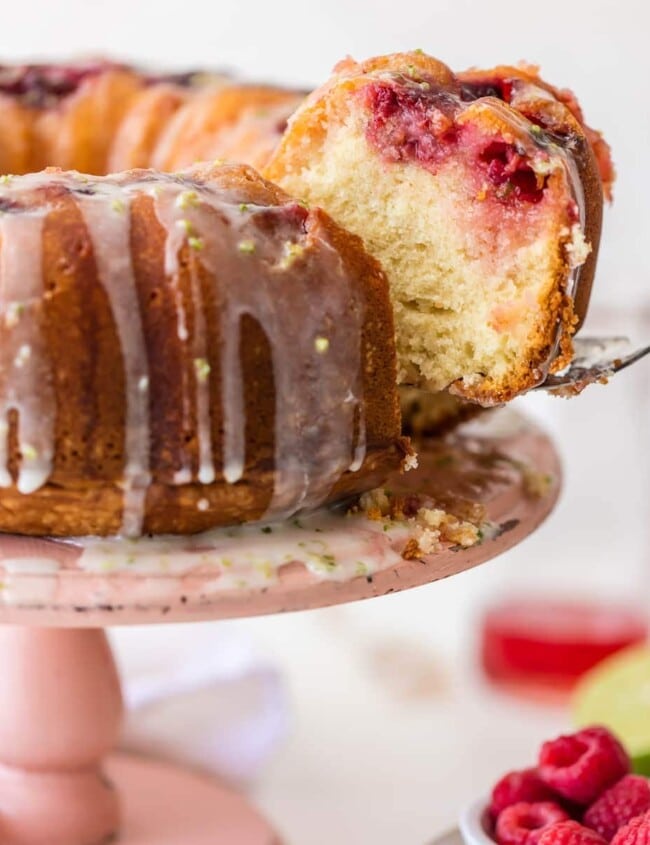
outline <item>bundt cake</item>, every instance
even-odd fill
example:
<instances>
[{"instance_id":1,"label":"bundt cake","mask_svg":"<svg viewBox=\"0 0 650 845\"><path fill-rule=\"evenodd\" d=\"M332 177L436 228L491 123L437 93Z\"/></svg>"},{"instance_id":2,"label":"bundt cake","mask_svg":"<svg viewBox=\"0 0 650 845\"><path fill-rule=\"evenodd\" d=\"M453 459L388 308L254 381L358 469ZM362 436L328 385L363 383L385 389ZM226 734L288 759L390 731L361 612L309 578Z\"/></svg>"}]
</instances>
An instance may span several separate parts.
<instances>
[{"instance_id":1,"label":"bundt cake","mask_svg":"<svg viewBox=\"0 0 650 845\"><path fill-rule=\"evenodd\" d=\"M258 168L264 164L278 143L290 114L304 98L304 93L267 86L238 84L223 75L199 72L170 75L156 75L111 62L96 62L88 64L0 66L0 173L24 174L52 166L98 175L145 166L170 172L219 157L239 161Z\"/></svg>"},{"instance_id":2,"label":"bundt cake","mask_svg":"<svg viewBox=\"0 0 650 845\"><path fill-rule=\"evenodd\" d=\"M91 177L55 169L0 180L0 530L32 534L190 533L225 524L283 516L377 486L404 459L409 447L400 434L392 313L385 276L358 240L317 209L309 210L244 166L199 167L176 175L137 170L110 177Z\"/></svg>"},{"instance_id":3,"label":"bundt cake","mask_svg":"<svg viewBox=\"0 0 650 845\"><path fill-rule=\"evenodd\" d=\"M193 533L219 525L281 516L371 489L411 454L401 434L397 383L444 390L486 405L507 400L569 361L570 335L585 312L598 244L603 185L609 192L613 175L606 143L585 125L575 98L540 81L533 68L505 68L454 75L438 62L417 52L340 65L333 79L305 101L302 92L236 83L218 74L153 75L108 62L68 66L0 66L0 198L0 530L32 534ZM439 393L424 405L405 391L404 402L421 420L450 420L467 413L461 401ZM217 156L254 164L295 198L241 166L188 166Z\"/></svg>"},{"instance_id":4,"label":"bundt cake","mask_svg":"<svg viewBox=\"0 0 650 845\"><path fill-rule=\"evenodd\" d=\"M547 372L562 369L571 360L571 336L586 311L600 233L603 193L596 157L572 101L564 102L522 70L519 77L508 69L455 76L447 67L418 51L373 59L360 64L348 59L339 65L332 79L311 95L296 112L263 174L293 194L325 208L337 221L361 237L388 274L395 317L400 382L453 393L487 405L506 401L541 382ZM607 150L602 141L599 153L604 167Z\"/></svg>"}]
</instances>

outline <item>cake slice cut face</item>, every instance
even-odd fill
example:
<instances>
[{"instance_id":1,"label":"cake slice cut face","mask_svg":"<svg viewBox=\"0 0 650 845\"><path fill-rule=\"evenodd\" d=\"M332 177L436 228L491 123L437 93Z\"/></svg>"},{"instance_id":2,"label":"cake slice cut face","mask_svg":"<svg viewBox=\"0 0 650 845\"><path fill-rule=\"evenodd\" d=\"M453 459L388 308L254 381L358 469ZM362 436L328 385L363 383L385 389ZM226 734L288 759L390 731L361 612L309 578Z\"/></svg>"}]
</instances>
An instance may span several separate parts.
<instances>
[{"instance_id":1,"label":"cake slice cut face","mask_svg":"<svg viewBox=\"0 0 650 845\"><path fill-rule=\"evenodd\" d=\"M445 66L417 52L386 57L365 63L343 62L330 82L314 93L296 113L265 174L293 194L325 208L336 220L360 236L388 274L395 317L400 382L451 392L486 405L505 401L541 382L549 369L560 369L570 360L572 332L581 317L574 305L578 288L591 280L580 278L581 268L598 243L602 197L595 159L579 123L564 106L566 135L550 132L496 96L473 96Z\"/></svg>"}]
</instances>

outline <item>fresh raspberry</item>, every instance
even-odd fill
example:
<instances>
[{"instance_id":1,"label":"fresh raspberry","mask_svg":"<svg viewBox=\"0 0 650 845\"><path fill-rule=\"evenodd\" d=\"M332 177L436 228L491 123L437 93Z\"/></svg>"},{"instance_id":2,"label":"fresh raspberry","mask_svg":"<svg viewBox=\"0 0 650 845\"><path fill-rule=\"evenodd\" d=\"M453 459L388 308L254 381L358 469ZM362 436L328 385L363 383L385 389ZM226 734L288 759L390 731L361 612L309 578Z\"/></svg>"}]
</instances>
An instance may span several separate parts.
<instances>
[{"instance_id":1,"label":"fresh raspberry","mask_svg":"<svg viewBox=\"0 0 650 845\"><path fill-rule=\"evenodd\" d=\"M555 795L540 779L536 769L532 768L519 771L513 771L505 775L495 786L492 792L490 807L491 818L496 819L503 810L516 803L523 802L535 803L555 800Z\"/></svg>"},{"instance_id":2,"label":"fresh raspberry","mask_svg":"<svg viewBox=\"0 0 650 845\"><path fill-rule=\"evenodd\" d=\"M613 786L605 792L587 809L583 819L584 824L596 831L608 841L614 837L615 833L632 819L650 810L650 783L646 778L635 775L626 775Z\"/></svg>"},{"instance_id":3,"label":"fresh raspberry","mask_svg":"<svg viewBox=\"0 0 650 845\"><path fill-rule=\"evenodd\" d=\"M616 833L612 841L612 845L649 845L650 841L650 812L647 812L642 815L638 816L630 821Z\"/></svg>"},{"instance_id":4,"label":"fresh raspberry","mask_svg":"<svg viewBox=\"0 0 650 845\"><path fill-rule=\"evenodd\" d=\"M571 820L569 821L564 821L546 828L540 834L537 845L605 845L605 841L599 834L575 821Z\"/></svg>"},{"instance_id":5,"label":"fresh raspberry","mask_svg":"<svg viewBox=\"0 0 650 845\"><path fill-rule=\"evenodd\" d=\"M551 825L569 818L568 814L558 805L553 802L519 802L504 809L498 816L495 831L497 842L501 845L535 845L542 830Z\"/></svg>"},{"instance_id":6,"label":"fresh raspberry","mask_svg":"<svg viewBox=\"0 0 650 845\"><path fill-rule=\"evenodd\" d=\"M544 743L540 751L538 772L541 779L548 787L561 796L582 805L590 804L606 789L630 771L630 762L627 754L620 743L607 729L600 727L590 727L571 735L561 736L555 740Z\"/></svg>"}]
</instances>

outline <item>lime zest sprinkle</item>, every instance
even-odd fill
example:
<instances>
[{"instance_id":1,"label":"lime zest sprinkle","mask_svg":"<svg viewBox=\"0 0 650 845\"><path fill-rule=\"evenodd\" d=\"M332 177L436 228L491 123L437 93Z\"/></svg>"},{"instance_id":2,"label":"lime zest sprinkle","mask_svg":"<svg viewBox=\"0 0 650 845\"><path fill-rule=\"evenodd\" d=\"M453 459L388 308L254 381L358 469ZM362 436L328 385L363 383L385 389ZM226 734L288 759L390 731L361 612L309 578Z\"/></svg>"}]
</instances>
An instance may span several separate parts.
<instances>
[{"instance_id":1,"label":"lime zest sprinkle","mask_svg":"<svg viewBox=\"0 0 650 845\"><path fill-rule=\"evenodd\" d=\"M267 580L271 579L273 577L274 571L272 564L268 561L263 561L255 565L255 569L261 573Z\"/></svg>"},{"instance_id":2,"label":"lime zest sprinkle","mask_svg":"<svg viewBox=\"0 0 650 845\"><path fill-rule=\"evenodd\" d=\"M35 460L38 456L38 452L36 448L30 444L22 444L20 450L23 458L30 460Z\"/></svg>"},{"instance_id":3,"label":"lime zest sprinkle","mask_svg":"<svg viewBox=\"0 0 650 845\"><path fill-rule=\"evenodd\" d=\"M186 210L191 207L196 207L200 202L198 193L194 190L187 190L180 193L175 200L175 205L182 210Z\"/></svg>"},{"instance_id":4,"label":"lime zest sprinkle","mask_svg":"<svg viewBox=\"0 0 650 845\"><path fill-rule=\"evenodd\" d=\"M114 198L111 202L111 209L117 213L124 213L126 207L124 201L119 198Z\"/></svg>"},{"instance_id":5,"label":"lime zest sprinkle","mask_svg":"<svg viewBox=\"0 0 650 845\"><path fill-rule=\"evenodd\" d=\"M9 328L15 327L19 321L25 310L25 304L21 302L12 302L7 306L5 318L5 325Z\"/></svg>"},{"instance_id":6,"label":"lime zest sprinkle","mask_svg":"<svg viewBox=\"0 0 650 845\"><path fill-rule=\"evenodd\" d=\"M330 346L330 342L328 338L321 336L317 336L314 342L314 346L316 350L319 354L324 354L328 351Z\"/></svg>"},{"instance_id":7,"label":"lime zest sprinkle","mask_svg":"<svg viewBox=\"0 0 650 845\"><path fill-rule=\"evenodd\" d=\"M283 269L287 269L300 257L304 254L305 249L301 244L289 241L286 241L283 247L284 251L284 255L280 263L280 267Z\"/></svg>"},{"instance_id":8,"label":"lime zest sprinkle","mask_svg":"<svg viewBox=\"0 0 650 845\"><path fill-rule=\"evenodd\" d=\"M13 175L11 174L2 174L4 175L0 175L0 184L5 185L9 185L12 179L13 179Z\"/></svg>"},{"instance_id":9,"label":"lime zest sprinkle","mask_svg":"<svg viewBox=\"0 0 650 845\"><path fill-rule=\"evenodd\" d=\"M182 218L177 221L177 225L185 231L188 235L193 232L193 228L191 222L186 218Z\"/></svg>"},{"instance_id":10,"label":"lime zest sprinkle","mask_svg":"<svg viewBox=\"0 0 650 845\"><path fill-rule=\"evenodd\" d=\"M243 202L239 204L239 209L241 212L245 212L249 210L250 206L247 203Z\"/></svg>"},{"instance_id":11,"label":"lime zest sprinkle","mask_svg":"<svg viewBox=\"0 0 650 845\"><path fill-rule=\"evenodd\" d=\"M191 248L197 251L203 250L205 246L204 240L200 237L194 236L190 236L188 239L188 243Z\"/></svg>"},{"instance_id":12,"label":"lime zest sprinkle","mask_svg":"<svg viewBox=\"0 0 650 845\"><path fill-rule=\"evenodd\" d=\"M200 383L205 383L207 380L211 371L211 367L206 358L194 358L194 366L197 379Z\"/></svg>"},{"instance_id":13,"label":"lime zest sprinkle","mask_svg":"<svg viewBox=\"0 0 650 845\"><path fill-rule=\"evenodd\" d=\"M255 252L256 248L254 241L248 239L238 242L238 248L239 252L246 254L251 254Z\"/></svg>"},{"instance_id":14,"label":"lime zest sprinkle","mask_svg":"<svg viewBox=\"0 0 650 845\"><path fill-rule=\"evenodd\" d=\"M19 347L17 354L14 359L14 366L18 368L22 368L27 361L31 358L31 348L28 344L24 344Z\"/></svg>"}]
</instances>

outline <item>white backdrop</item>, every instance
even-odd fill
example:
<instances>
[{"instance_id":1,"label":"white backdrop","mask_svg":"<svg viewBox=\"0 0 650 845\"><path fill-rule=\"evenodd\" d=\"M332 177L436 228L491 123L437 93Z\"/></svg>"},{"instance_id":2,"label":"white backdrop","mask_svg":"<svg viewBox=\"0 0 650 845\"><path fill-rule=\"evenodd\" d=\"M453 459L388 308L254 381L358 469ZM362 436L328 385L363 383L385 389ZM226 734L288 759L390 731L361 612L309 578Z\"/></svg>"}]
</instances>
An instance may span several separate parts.
<instances>
[{"instance_id":1,"label":"white backdrop","mask_svg":"<svg viewBox=\"0 0 650 845\"><path fill-rule=\"evenodd\" d=\"M640 396L648 387L647 364L606 389L596 388L575 404L539 399L530 405L553 425L567 462L567 491L558 513L531 542L481 571L413 593L348 608L240 623L286 671L295 704L294 738L259 785L258 799L294 845L418 843L453 821L462 801L484 787L500 768L528 761L538 739L567 723L565 714L508 705L468 679L472 613L490 596L515 584L626 596L638 590L646 557L646 421ZM533 1L507 0L473 3L468 0L331 0L327 3L250 0L244 3L113 0L1 0L1 59L55 58L100 53L171 68L229 68L246 76L300 85L318 84L345 53L360 57L419 46L457 68L528 60L540 63L549 81L575 89L593 126L602 128L612 145L619 174L614 208L608 214L594 301L602 315L615 307L618 328L640 330L632 311L650 305L650 171L646 160L650 150L650 54L647 0ZM391 639L431 650L445 665L453 683L441 697L406 704L392 686L372 672L371 650ZM144 646L135 631L124 631L117 637L125 662ZM167 628L160 632L160 644L181 632Z\"/></svg>"}]
</instances>

